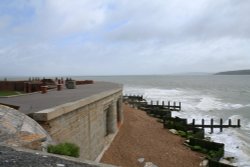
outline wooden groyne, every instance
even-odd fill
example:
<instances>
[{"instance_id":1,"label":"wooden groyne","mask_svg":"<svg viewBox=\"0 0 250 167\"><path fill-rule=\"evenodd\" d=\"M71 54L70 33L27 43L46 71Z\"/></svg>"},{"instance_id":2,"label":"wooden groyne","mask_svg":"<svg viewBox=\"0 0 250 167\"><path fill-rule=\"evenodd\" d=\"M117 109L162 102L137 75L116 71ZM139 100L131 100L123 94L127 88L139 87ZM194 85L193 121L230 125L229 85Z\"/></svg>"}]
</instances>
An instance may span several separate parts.
<instances>
[{"instance_id":1,"label":"wooden groyne","mask_svg":"<svg viewBox=\"0 0 250 167\"><path fill-rule=\"evenodd\" d=\"M162 101L152 101L154 100L149 101L149 102L144 99L143 96L137 95L124 95L123 97L124 101L129 103L135 106L144 110L152 109L157 110L161 109L162 110L167 109L171 111L181 111L181 102L178 102L178 103L174 101L175 102L166 101L168 102Z\"/></svg>"},{"instance_id":2,"label":"wooden groyne","mask_svg":"<svg viewBox=\"0 0 250 167\"><path fill-rule=\"evenodd\" d=\"M171 117L171 111L181 111L182 102L173 102L167 101L169 102L161 101L152 101L152 100L148 102L140 95L126 95L124 96L123 97L125 102L127 102L133 106L145 111L150 115L159 118L166 120L163 122L167 123ZM221 133L222 132L224 128L239 128L241 127L241 123L240 119L237 120L237 124L232 124L232 120L230 119L228 120L228 124L223 124L223 119L220 119L220 120L219 124L214 124L214 119L210 119L210 124L205 124L205 119L201 119L201 123L196 123L196 119L193 119L191 124L187 124L187 119L184 119L185 125L186 127L193 128L200 128L202 129L209 128L212 130L209 132L213 133L215 128L219 128Z\"/></svg>"},{"instance_id":3,"label":"wooden groyne","mask_svg":"<svg viewBox=\"0 0 250 167\"><path fill-rule=\"evenodd\" d=\"M161 106L166 109L168 109L172 111L181 111L181 102L178 102L178 103L174 101L174 102L171 103L169 100L167 103L165 101L161 101L161 104L159 101L153 102L155 101L150 101L150 104L146 106Z\"/></svg>"},{"instance_id":4,"label":"wooden groyne","mask_svg":"<svg viewBox=\"0 0 250 167\"><path fill-rule=\"evenodd\" d=\"M160 105L159 101L154 102L152 101L148 103L142 96L131 97L129 96L125 96L124 101L127 102L133 106L138 108L146 112L151 116L155 117L160 119L163 124L164 128L173 130L173 133L177 134L188 139L185 144L193 150L203 153L206 155L207 166L210 167L220 166L221 167L234 167L231 165L222 163L219 161L224 155L224 144L210 141L205 138L205 128L210 128L212 134L215 128L219 128L222 133L223 128L239 128L241 127L240 123L240 119L238 119L236 124L232 124L232 120L229 119L227 124L223 124L223 119L220 119L219 124L214 124L214 119L210 119L210 123L205 125L205 119L201 119L201 123L196 123L195 119L191 120L193 121L189 125L187 119L176 117L172 118L172 111L181 111L181 101L178 106L176 102L172 103L169 102L165 104L163 101Z\"/></svg>"},{"instance_id":5,"label":"wooden groyne","mask_svg":"<svg viewBox=\"0 0 250 167\"><path fill-rule=\"evenodd\" d=\"M218 124L214 124L214 119L212 119L210 120L210 124L205 124L205 120L203 119L201 120L201 124L197 124L195 123L195 119L193 119L191 124L186 125L190 127L196 127L194 128L198 127L203 129L205 128L209 128L211 129L211 133L213 133L214 129L215 128L219 128L221 133L223 130L223 128L239 128L241 127L240 123L240 119L237 120L237 124L234 124L233 126L232 121L231 119L228 120L228 124L223 124L223 119L220 119L220 123Z\"/></svg>"}]
</instances>

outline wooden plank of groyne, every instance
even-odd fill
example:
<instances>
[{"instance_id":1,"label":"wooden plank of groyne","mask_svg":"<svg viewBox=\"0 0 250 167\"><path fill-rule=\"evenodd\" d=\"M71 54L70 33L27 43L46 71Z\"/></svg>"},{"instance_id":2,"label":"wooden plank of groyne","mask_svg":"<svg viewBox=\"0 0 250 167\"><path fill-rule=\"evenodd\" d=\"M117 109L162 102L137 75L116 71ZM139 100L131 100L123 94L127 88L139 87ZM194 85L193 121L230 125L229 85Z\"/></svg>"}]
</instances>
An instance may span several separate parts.
<instances>
[{"instance_id":1,"label":"wooden plank of groyne","mask_svg":"<svg viewBox=\"0 0 250 167\"><path fill-rule=\"evenodd\" d=\"M231 119L228 120L228 124L223 124L223 119L220 119L220 124L214 124L214 119L212 119L210 120L210 124L205 124L205 120L203 119L202 118L201 124L195 124L195 119L193 119L191 124L190 124L186 126L198 128L199 127L203 129L205 128L209 128L211 129L211 133L213 133L213 129L215 128L219 128L221 133L224 127L225 128L239 128L241 127L240 123L240 119L237 120L237 124L234 124L233 126Z\"/></svg>"}]
</instances>

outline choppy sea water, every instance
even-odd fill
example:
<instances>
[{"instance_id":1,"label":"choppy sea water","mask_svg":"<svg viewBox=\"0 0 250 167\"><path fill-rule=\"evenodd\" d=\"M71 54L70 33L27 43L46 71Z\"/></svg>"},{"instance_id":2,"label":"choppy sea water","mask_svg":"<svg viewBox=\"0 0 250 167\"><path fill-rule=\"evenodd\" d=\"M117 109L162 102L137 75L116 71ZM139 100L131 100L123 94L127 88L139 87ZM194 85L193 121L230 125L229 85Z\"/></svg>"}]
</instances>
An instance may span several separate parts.
<instances>
[{"instance_id":1,"label":"choppy sea water","mask_svg":"<svg viewBox=\"0 0 250 167\"><path fill-rule=\"evenodd\" d=\"M232 119L232 124L237 124L237 119L241 119L241 128L228 128L223 129L223 132L219 132L219 129L214 129L214 133L210 135L210 129L206 129L206 135L216 142L221 142L225 144L225 156L232 157L232 156L236 158L234 165L242 167L250 167L250 91L250 76L224 76L206 75L202 76L127 76L105 77L86 77L90 79L116 82L124 84L124 94L130 94L141 95L149 101L171 101L182 102L182 112L175 112L174 115L184 118L188 118L190 123L194 117L198 123L203 117L208 125L212 117L214 120L214 124L219 123L219 119L223 118L224 123L228 124L228 119Z\"/></svg>"},{"instance_id":2,"label":"choppy sea water","mask_svg":"<svg viewBox=\"0 0 250 167\"><path fill-rule=\"evenodd\" d=\"M124 85L124 94L143 95L144 98L149 101L171 101L182 102L182 111L173 113L174 115L188 119L190 123L194 117L198 123L203 117L208 124L210 119L214 118L214 124L219 123L219 119L223 118L225 124L228 124L228 119L232 119L232 124L237 124L237 119L241 119L241 123L242 127L240 129L234 128L223 129L223 133L218 130L214 129L214 133L210 135L210 129L207 129L206 135L216 142L221 142L225 144L225 156L233 157L237 158L234 164L241 167L250 167L250 76L229 76L213 75L191 76L178 76L170 75L168 76L129 76L95 77L72 77L72 79L92 79L98 81L107 81L120 83Z\"/></svg>"}]
</instances>

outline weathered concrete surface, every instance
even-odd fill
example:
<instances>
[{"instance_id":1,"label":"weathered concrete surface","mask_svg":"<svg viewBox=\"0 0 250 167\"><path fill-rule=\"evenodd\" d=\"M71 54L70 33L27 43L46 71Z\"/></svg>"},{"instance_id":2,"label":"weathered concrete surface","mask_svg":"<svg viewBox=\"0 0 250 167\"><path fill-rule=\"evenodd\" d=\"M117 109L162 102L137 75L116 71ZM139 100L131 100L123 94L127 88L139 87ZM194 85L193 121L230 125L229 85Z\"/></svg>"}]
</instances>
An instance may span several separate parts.
<instances>
[{"instance_id":1,"label":"weathered concrete surface","mask_svg":"<svg viewBox=\"0 0 250 167\"><path fill-rule=\"evenodd\" d=\"M77 85L76 89L65 89L61 91L51 91L44 94L38 93L16 97L4 98L0 98L0 103L5 103L13 105L20 106L20 111L26 114L30 114L50 135L55 142L59 143L68 142L76 144L80 147L80 158L82 159L95 160L106 146L110 143L110 135L114 135L117 131L119 126L123 120L123 115L121 103L122 103L122 86L119 84L103 82L99 82L89 85Z\"/></svg>"},{"instance_id":2,"label":"weathered concrete surface","mask_svg":"<svg viewBox=\"0 0 250 167\"><path fill-rule=\"evenodd\" d=\"M43 110L67 103L72 102L103 92L108 91L113 89L122 88L122 85L114 83L104 82L96 82L93 84L82 85L78 85L77 84L76 89L67 89L65 88L61 91L49 91L49 92L45 94L37 93L21 96L12 97L8 98L0 98L0 103L16 105L16 106L20 106L20 111L26 114L32 113Z\"/></svg>"},{"instance_id":3,"label":"weathered concrete surface","mask_svg":"<svg viewBox=\"0 0 250 167\"><path fill-rule=\"evenodd\" d=\"M81 107L86 106L90 104L95 103L102 99L107 98L110 96L112 97L114 94L118 94L114 102L112 103L114 103L121 97L122 89L120 88L116 89L114 89L91 95L89 96L76 101L71 102L59 105L58 106L43 110L36 112L33 114L33 118L37 121L48 121L60 116L64 115L77 109ZM116 105L117 104L113 104L112 107L116 107ZM111 100L110 99L108 103L111 103L112 99ZM105 104L106 106L104 107L107 107L107 104ZM116 111L116 108L115 109L111 108Z\"/></svg>"},{"instance_id":4,"label":"weathered concrete surface","mask_svg":"<svg viewBox=\"0 0 250 167\"><path fill-rule=\"evenodd\" d=\"M105 147L110 141L111 143L109 135L115 134L118 130L118 126L122 120L122 106L118 104L120 104L122 100L122 88L103 92L74 102L68 103L52 108L40 111L33 114L33 118L39 122L46 130L50 134L54 141L59 143L64 142L70 142L75 144L80 147L80 158L82 159L95 160ZM121 118L117 118L119 114Z\"/></svg>"},{"instance_id":5,"label":"weathered concrete surface","mask_svg":"<svg viewBox=\"0 0 250 167\"><path fill-rule=\"evenodd\" d=\"M82 161L78 159L70 157L56 155L37 151L30 150L19 148L13 148L5 146L0 146L0 166L7 167L60 167L58 166L65 167L116 167L112 165L103 164L87 161Z\"/></svg>"},{"instance_id":6,"label":"weathered concrete surface","mask_svg":"<svg viewBox=\"0 0 250 167\"><path fill-rule=\"evenodd\" d=\"M48 133L35 121L26 115L14 109L4 106L0 105L0 144L6 144L16 146L20 146L29 147L29 148L42 150L44 146L45 146L53 141L52 140Z\"/></svg>"}]
</instances>

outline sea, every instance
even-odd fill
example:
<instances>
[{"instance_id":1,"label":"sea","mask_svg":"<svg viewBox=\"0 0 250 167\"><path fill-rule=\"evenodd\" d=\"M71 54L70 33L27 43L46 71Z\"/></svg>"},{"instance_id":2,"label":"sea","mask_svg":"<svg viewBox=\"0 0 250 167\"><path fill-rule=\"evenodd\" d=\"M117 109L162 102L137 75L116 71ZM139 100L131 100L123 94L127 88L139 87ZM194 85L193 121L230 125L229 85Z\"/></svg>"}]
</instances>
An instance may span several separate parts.
<instances>
[{"instance_id":1,"label":"sea","mask_svg":"<svg viewBox=\"0 0 250 167\"><path fill-rule=\"evenodd\" d=\"M211 138L211 140L225 144L225 157L235 157L233 164L240 167L250 167L250 75L172 75L152 75L150 76L117 76L95 77L79 77L75 79L92 79L98 81L106 81L119 83L123 84L124 91L123 95L142 95L148 102L152 101L156 102L169 101L174 102L174 101L182 103L182 110L179 112L174 112L172 116L177 116L183 118L187 118L191 124L192 119L195 119L197 123L204 119L206 124L209 124L211 119L214 119L214 124L218 124L221 117L224 124L228 124L228 120L231 119L233 124L237 124L237 120L241 119L241 128L225 128L222 133L218 129L214 129L214 133L210 134L210 129L206 129L206 136Z\"/></svg>"},{"instance_id":2,"label":"sea","mask_svg":"<svg viewBox=\"0 0 250 167\"><path fill-rule=\"evenodd\" d=\"M114 82L123 84L123 95L142 95L148 102L153 101L158 101L161 103L162 101L181 102L182 104L182 110L179 112L174 112L172 116L177 116L183 118L187 118L191 124L192 119L195 119L197 123L204 119L206 124L209 124L211 119L214 119L214 124L218 124L221 117L224 124L228 124L228 120L231 119L233 124L237 124L237 120L241 119L241 128L225 128L222 133L218 129L214 129L214 133L210 134L210 129L206 129L206 136L211 138L211 140L225 144L225 157L235 157L233 164L240 167L250 167L250 75L149 75L141 76L136 76L72 76L71 79L81 80L90 79L96 81L103 81Z\"/></svg>"}]
</instances>

